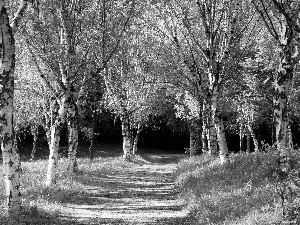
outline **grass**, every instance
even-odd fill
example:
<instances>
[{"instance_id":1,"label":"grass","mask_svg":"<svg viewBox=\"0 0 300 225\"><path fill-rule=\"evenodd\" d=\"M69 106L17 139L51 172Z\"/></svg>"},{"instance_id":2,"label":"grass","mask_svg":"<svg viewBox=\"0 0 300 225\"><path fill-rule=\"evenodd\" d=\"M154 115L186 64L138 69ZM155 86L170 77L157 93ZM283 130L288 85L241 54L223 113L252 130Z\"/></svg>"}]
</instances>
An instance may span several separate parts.
<instances>
[{"instance_id":1,"label":"grass","mask_svg":"<svg viewBox=\"0 0 300 225\"><path fill-rule=\"evenodd\" d=\"M179 162L177 171L175 172L176 184L181 193L181 197L185 200L192 219L196 221L192 224L219 225L225 225L280 224L282 213L279 197L276 191L274 175L278 168L277 155L273 153L257 153L253 154L241 154L231 155L228 163L221 166L218 159L208 155L204 155L192 158L187 158ZM23 160L22 165L23 173L21 177L23 210L20 220L22 225L42 225L79 225L84 223L66 215L62 217L61 210L66 204L97 205L105 204L106 199L93 196L93 191L88 191L87 188L102 187L103 179L112 179L108 176L118 176L127 173L132 166L132 163L124 162L120 156L122 152L120 147L103 145L97 147L94 160L92 164L85 153L86 149L81 149L78 160L79 170L77 174L70 174L67 170L67 160L63 157L59 160L57 185L53 187L45 187L46 170L48 161L43 158L31 163ZM12 224L5 215L4 204L5 200L4 193L4 182L0 182L0 199L2 203L0 210L0 224ZM300 159L300 153L293 152L293 164L297 166ZM109 224L109 221L90 220L87 224ZM163 164L168 162L156 157L154 161ZM125 224L123 220L118 224ZM149 161L154 160L150 156Z\"/></svg>"},{"instance_id":2,"label":"grass","mask_svg":"<svg viewBox=\"0 0 300 225\"><path fill-rule=\"evenodd\" d=\"M45 187L45 179L48 160L41 159L33 162L23 161L22 164L21 189L23 210L21 218L20 217L21 224L38 225L60 225L83 224L73 219L67 219L61 216L60 210L63 205L67 203L72 204L102 204L99 202L95 202L91 192L89 193L83 189L87 185L92 185L101 180L96 180L91 184L91 176L96 175L110 173L114 171L121 171L130 166L130 164L123 161L121 157L117 157L118 152L114 147L108 148L104 145L106 151L96 151L94 161L91 163L89 159L85 157L78 159L79 171L75 174L70 174L67 170L67 161L64 157L60 159L58 165L58 174L57 185L54 187ZM13 222L10 223L5 215L4 203L6 199L4 195L5 192L3 179L0 183L0 200L2 203L0 210L0 224L16 224ZM91 220L89 224L95 224Z\"/></svg>"},{"instance_id":3,"label":"grass","mask_svg":"<svg viewBox=\"0 0 300 225\"><path fill-rule=\"evenodd\" d=\"M33 162L29 162L30 156L30 149L21 156L22 166L21 184L22 204L22 214L20 218L16 218L22 223L17 223L9 220L5 214L5 189L3 179L0 183L0 201L2 204L0 208L0 224L43 225L69 225L98 224L128 224L125 220L117 218L112 218L108 219L102 218L87 219L87 221L77 220L71 215L67 215L64 210L68 204L79 205L83 207L86 205L98 207L99 205L110 204L117 196L132 198L132 195L139 194L139 197L151 197L147 192L145 196L141 196L142 193L131 190L138 185L132 184L122 183L122 178L127 179L126 177L137 175L133 168L133 163L123 161L121 156L122 152L121 145L114 145L102 144L95 147L94 158L92 163L89 158L88 146L79 146L78 161L79 171L75 174L70 174L67 170L67 160L65 157L65 147L60 148L59 152L60 158L58 164L57 184L52 187L45 187L45 181L48 162L47 149L43 148L38 149L36 158ZM162 155L160 158L152 158L148 156L149 162L162 163L160 164L169 163ZM142 147L141 152L164 153L154 149L143 149ZM145 161L143 157L137 156L135 164ZM174 161L178 161L180 157L175 157ZM120 187L121 189L120 193L115 193ZM110 194L110 190L115 190L111 193Z\"/></svg>"},{"instance_id":4,"label":"grass","mask_svg":"<svg viewBox=\"0 0 300 225\"><path fill-rule=\"evenodd\" d=\"M214 225L229 225L276 224L281 220L282 210L280 206L279 196L276 191L274 175L278 168L277 154L271 153L257 153L253 154L237 154L231 156L229 162L224 165L220 165L219 160L209 155L205 155L181 161L175 174L177 178L176 184L181 189L181 197L186 201L188 209L193 217L198 221L197 224ZM300 157L299 153L294 153L293 158L294 162L299 161ZM293 164L298 165L298 163Z\"/></svg>"}]
</instances>

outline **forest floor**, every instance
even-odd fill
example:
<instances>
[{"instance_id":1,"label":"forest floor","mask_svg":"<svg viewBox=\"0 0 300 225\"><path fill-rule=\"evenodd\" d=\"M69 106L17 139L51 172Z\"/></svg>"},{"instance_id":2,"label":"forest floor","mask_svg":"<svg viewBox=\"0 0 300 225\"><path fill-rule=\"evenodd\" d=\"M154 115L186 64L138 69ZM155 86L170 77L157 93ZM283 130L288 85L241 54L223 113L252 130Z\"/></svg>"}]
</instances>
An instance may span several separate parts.
<instances>
[{"instance_id":1,"label":"forest floor","mask_svg":"<svg viewBox=\"0 0 300 225\"><path fill-rule=\"evenodd\" d=\"M80 146L78 161L78 173L72 173L68 172L68 161L63 147L60 151L60 158L57 165L57 183L50 187L45 187L45 180L48 163L46 149L39 149L36 159L31 163L28 159L28 154L21 155L22 165L21 184L22 212L20 217L11 219L6 216L5 203L5 190L4 181L0 182L0 224L23 225L123 225L155 224L168 225L192 225L196 224L227 225L282 224L288 220L282 217L282 200L277 189L279 185L285 185L286 180L278 179L278 152L243 154L231 154L227 163L222 165L217 158L207 154L195 157L189 158L182 154L175 154L155 149L140 149L139 154L134 162L126 162L121 159L122 150L120 146L103 144L96 147L93 161L88 158L88 152L85 146ZM300 151L294 151L291 157L295 170L300 171ZM299 188L291 191L295 191L296 201L300 195ZM297 218L296 224L300 224L300 218ZM294 179L298 181L298 175Z\"/></svg>"},{"instance_id":2,"label":"forest floor","mask_svg":"<svg viewBox=\"0 0 300 225\"><path fill-rule=\"evenodd\" d=\"M89 174L81 182L83 185L83 192L91 199L83 201L83 204L76 203L72 204L66 203L60 210L65 219L76 219L79 224L161 224L180 224L193 224L189 218L188 213L184 208L184 203L179 200L174 181L174 171L177 167L177 163L184 156L176 154L145 154L137 160L129 167L112 169L108 172L93 174Z\"/></svg>"}]
</instances>

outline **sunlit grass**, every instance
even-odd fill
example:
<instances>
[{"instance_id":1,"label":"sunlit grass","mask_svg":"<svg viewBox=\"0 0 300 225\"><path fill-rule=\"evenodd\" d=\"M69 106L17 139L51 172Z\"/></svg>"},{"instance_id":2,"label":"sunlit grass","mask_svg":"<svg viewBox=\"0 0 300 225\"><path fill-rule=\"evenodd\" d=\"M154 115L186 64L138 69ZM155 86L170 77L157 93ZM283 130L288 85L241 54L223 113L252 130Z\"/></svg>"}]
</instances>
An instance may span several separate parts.
<instances>
[{"instance_id":1,"label":"sunlit grass","mask_svg":"<svg viewBox=\"0 0 300 225\"><path fill-rule=\"evenodd\" d=\"M175 174L177 177L177 184L181 190L182 196L187 202L187 206L191 213L197 220L199 224L224 224L228 225L247 224L273 224L279 221L282 212L280 207L274 183L274 176L277 166L277 155L273 153L260 153L256 154L242 154L232 155L228 163L220 166L219 159L206 155L201 156L181 161ZM294 161L300 160L299 153L294 154Z\"/></svg>"},{"instance_id":2,"label":"sunlit grass","mask_svg":"<svg viewBox=\"0 0 300 225\"><path fill-rule=\"evenodd\" d=\"M278 196L275 190L274 174L277 168L277 155L270 153L261 153L257 154L242 154L232 155L228 163L220 166L219 160L209 155L205 155L181 161L175 174L177 178L176 183L181 191L181 197L186 200L188 209L193 217L198 221L194 224L222 225L275 224L280 220L282 210L279 203ZM73 219L67 219L61 215L61 209L67 204L100 205L106 202L105 198L94 198L93 188L110 188L108 183L104 184L105 180L127 173L133 164L123 161L120 156L110 157L100 151L96 154L96 158L91 162L87 157L78 159L79 171L75 174L70 174L67 170L67 161L64 157L60 159L58 165L57 184L53 187L45 187L45 182L48 160L37 160L33 162L22 162L23 171L21 179L22 187L21 187L23 206L23 212L20 220L25 224L72 224L76 225L83 224ZM0 224L9 224L4 214L4 182L0 182L0 197L1 201L0 218ZM299 153L293 153L293 162L300 161ZM89 224L100 224L96 221ZM143 158L136 157L141 162ZM98 154L103 154L101 158Z\"/></svg>"},{"instance_id":3,"label":"sunlit grass","mask_svg":"<svg viewBox=\"0 0 300 225\"><path fill-rule=\"evenodd\" d=\"M33 162L23 162L22 165L21 187L23 211L20 221L26 224L77 224L76 220L67 220L59 216L61 207L63 207L65 203L84 204L92 204L96 202L91 202L91 193L86 192L86 185L92 184L92 177L101 174L111 173L114 171L122 171L131 165L123 161L121 157L109 157L105 158L97 157L92 162L86 158L79 158L78 161L79 168L78 173L72 174L67 171L67 160L63 158L59 160L58 165L57 184L52 187L45 187L45 182L48 160L37 160ZM9 222L5 216L4 201L5 203L4 188L4 183L3 180L0 184L0 199L2 203L0 211L0 224L9 224ZM98 184L102 181L98 179Z\"/></svg>"}]
</instances>

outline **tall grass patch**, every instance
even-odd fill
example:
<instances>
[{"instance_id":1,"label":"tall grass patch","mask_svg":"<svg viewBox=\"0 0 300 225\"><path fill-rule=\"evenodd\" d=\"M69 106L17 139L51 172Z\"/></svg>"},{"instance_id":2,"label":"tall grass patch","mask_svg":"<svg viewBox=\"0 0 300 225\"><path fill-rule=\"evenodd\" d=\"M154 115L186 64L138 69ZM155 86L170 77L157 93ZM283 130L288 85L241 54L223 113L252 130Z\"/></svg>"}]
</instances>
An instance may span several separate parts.
<instances>
[{"instance_id":1,"label":"tall grass patch","mask_svg":"<svg viewBox=\"0 0 300 225\"><path fill-rule=\"evenodd\" d=\"M275 182L274 175L278 168L278 155L275 153L256 153L254 154L240 154L232 155L227 163L223 165L219 164L219 159L209 155L205 155L181 161L175 174L177 178L176 183L181 191L181 197L187 202L187 206L191 213L197 220L199 224L273 224L280 220L281 211L275 186ZM298 153L293 154L293 161L298 161L300 158Z\"/></svg>"},{"instance_id":2,"label":"tall grass patch","mask_svg":"<svg viewBox=\"0 0 300 225\"><path fill-rule=\"evenodd\" d=\"M67 170L68 162L65 158L60 159L58 163L57 174L57 184L52 187L46 187L45 182L48 163L48 160L37 160L33 162L22 162L21 188L23 211L20 220L21 224L49 224L53 225L64 224L83 224L74 220L63 217L60 217L61 208L66 204L86 204L90 205L95 204L101 204L101 200L94 197L92 192L87 191L87 186L97 185L101 184L103 175L115 171L123 171L130 167L130 164L123 161L121 157L114 157L102 158L98 157L92 162L86 158L79 158L78 161L79 168L78 173L72 174ZM0 182L0 199L2 203L0 210L0 224L9 224L9 222L5 215L5 187L2 176L2 182Z\"/></svg>"}]
</instances>

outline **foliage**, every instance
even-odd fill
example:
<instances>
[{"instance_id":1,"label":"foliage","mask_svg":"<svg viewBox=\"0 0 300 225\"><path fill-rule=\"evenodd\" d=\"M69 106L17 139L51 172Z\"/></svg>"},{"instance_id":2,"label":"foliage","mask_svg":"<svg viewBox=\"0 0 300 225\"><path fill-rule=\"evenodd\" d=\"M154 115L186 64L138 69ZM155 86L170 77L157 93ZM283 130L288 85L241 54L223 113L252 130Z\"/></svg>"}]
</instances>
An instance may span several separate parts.
<instances>
[{"instance_id":1,"label":"foliage","mask_svg":"<svg viewBox=\"0 0 300 225\"><path fill-rule=\"evenodd\" d=\"M185 93L178 93L176 97L176 99L178 103L176 105L175 103L176 115L177 117L182 119L187 120L200 119L201 114L201 107L200 102L187 91L183 92Z\"/></svg>"},{"instance_id":2,"label":"foliage","mask_svg":"<svg viewBox=\"0 0 300 225\"><path fill-rule=\"evenodd\" d=\"M165 84L161 81L160 68L157 68L158 62L151 54L149 56L148 47L144 38L147 38L147 34L145 34L145 28L140 26L136 21L129 27L134 28L134 33L131 28L126 34L125 38L120 44L120 48L115 59L113 59L109 65L109 72L104 77L107 91L105 94L105 107L110 110L119 117L126 111L130 120L130 126L133 128L144 128L152 124L151 117L163 114L168 108L168 103ZM128 40L133 40L132 42L128 42Z\"/></svg>"},{"instance_id":3,"label":"foliage","mask_svg":"<svg viewBox=\"0 0 300 225\"><path fill-rule=\"evenodd\" d=\"M84 84L90 88L83 88L83 93L78 93L82 96L78 96L77 105L79 113L79 122L81 129L80 131L87 140L91 140L95 135L99 135L99 133L95 133L95 127L99 121L99 116L103 120L107 119L103 112L104 110L104 85L101 79L97 80L93 79Z\"/></svg>"},{"instance_id":4,"label":"foliage","mask_svg":"<svg viewBox=\"0 0 300 225\"><path fill-rule=\"evenodd\" d=\"M31 128L40 126L46 129L45 112L49 111L47 103L49 101L50 97L49 93L45 90L42 84L37 71L36 68L32 67L32 61L26 48L21 48L24 43L20 42L17 45L17 49L18 55L16 68L15 73L15 83L14 106L14 115L15 131L19 131L23 128L29 127L30 125Z\"/></svg>"},{"instance_id":5,"label":"foliage","mask_svg":"<svg viewBox=\"0 0 300 225\"><path fill-rule=\"evenodd\" d=\"M279 49L274 39L263 25L263 21L258 19L248 1L203 1L198 1L198 5L190 1L148 1L140 2L123 0L85 1L79 1L77 5L72 1L42 0L38 10L30 8L27 19L18 37L15 104L15 126L16 130L29 126L46 126L44 115L49 110L51 97L47 89L51 85L55 90L50 94L58 96L62 93L61 74L63 69L69 69L71 75L68 78L77 98L83 95L78 106L82 118L81 122L83 134L89 139L95 134L91 126L94 113L100 117L97 122L109 123L105 115L109 110L119 117L125 110L129 115L131 128L146 127L151 126L153 130L167 130L165 124L173 123L176 129L175 107L176 116L187 122L201 117L203 95L212 87L214 78L220 86L221 92L218 99L220 114L227 119L227 128L236 131L244 122L253 125L267 124L273 126L272 104L275 69L279 61ZM274 180L273 176L277 167L275 153L269 152L250 156L242 155L232 156L228 164L221 167L213 157L205 156L182 162L178 171L178 185L182 188L183 196L190 203L189 208L202 224L214 224L222 222L233 224L251 223L256 219L262 223L278 220L279 212L273 209L281 204L273 204L272 199L281 197L284 202L290 189L287 183L299 175L294 170L287 180ZM41 183L34 188L39 179L43 180L43 174L32 170L36 167L47 169L39 162L24 170L38 175L31 181L25 173L24 188L24 196L32 201L37 201L28 196L28 192L40 197L50 196L48 200L71 201L72 195L65 194L67 189L80 200L80 187L72 177L68 177L63 165L59 168L63 182L55 189L44 189ZM297 76L289 93L288 114L299 124L299 78ZM65 52L66 44L62 37L62 25L69 27L72 48ZM214 71L209 70L222 61L220 77L213 77ZM62 24L62 8L67 10L68 24ZM89 167L82 166L87 172L99 172L97 168ZM292 203L285 211L298 213ZM185 126L180 123L176 130L186 130ZM39 75L43 75L45 84L41 84ZM107 173L113 167L102 162L108 167ZM271 148L267 142L262 148ZM276 187L282 195L276 195ZM112 159L111 163L121 163Z\"/></svg>"}]
</instances>

